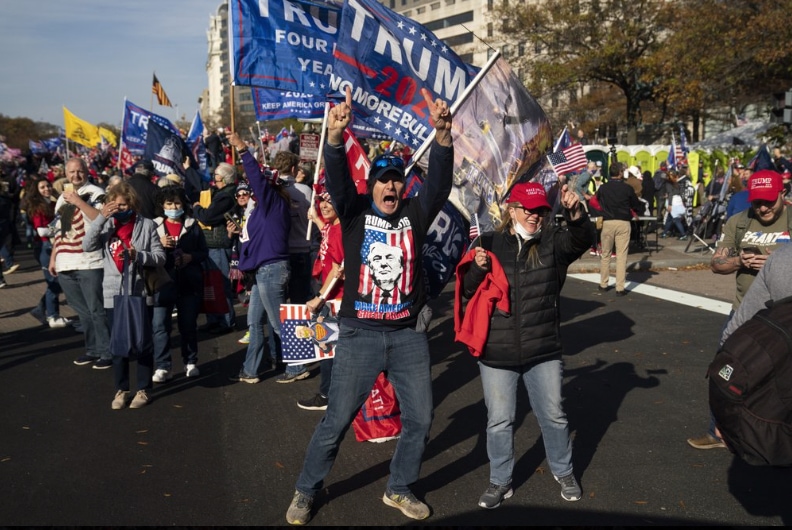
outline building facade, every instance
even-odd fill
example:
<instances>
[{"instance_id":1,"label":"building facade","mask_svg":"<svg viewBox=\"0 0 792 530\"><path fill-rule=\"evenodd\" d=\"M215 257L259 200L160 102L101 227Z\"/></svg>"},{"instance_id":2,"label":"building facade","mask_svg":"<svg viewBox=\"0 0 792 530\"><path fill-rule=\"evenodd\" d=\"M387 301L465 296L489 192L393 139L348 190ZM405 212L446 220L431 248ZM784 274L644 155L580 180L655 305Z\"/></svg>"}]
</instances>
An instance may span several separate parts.
<instances>
[{"instance_id":1,"label":"building facade","mask_svg":"<svg viewBox=\"0 0 792 530\"><path fill-rule=\"evenodd\" d=\"M231 83L228 34L228 5L224 0L219 6L215 15L210 16L209 27L207 31L208 52L206 66L208 85L201 98L200 107L205 122L213 126L230 126ZM251 91L249 87L235 86L233 90L235 102L235 118L244 122L256 121Z\"/></svg>"}]
</instances>

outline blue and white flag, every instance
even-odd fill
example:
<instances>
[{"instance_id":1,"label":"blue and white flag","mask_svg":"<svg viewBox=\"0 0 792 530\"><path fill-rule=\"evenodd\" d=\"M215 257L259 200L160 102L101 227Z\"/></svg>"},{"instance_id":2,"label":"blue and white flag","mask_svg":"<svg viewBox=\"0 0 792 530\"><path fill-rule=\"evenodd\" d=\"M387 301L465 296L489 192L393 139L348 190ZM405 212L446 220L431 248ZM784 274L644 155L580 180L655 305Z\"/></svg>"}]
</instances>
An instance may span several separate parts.
<instances>
[{"instance_id":1,"label":"blue and white flag","mask_svg":"<svg viewBox=\"0 0 792 530\"><path fill-rule=\"evenodd\" d=\"M157 122L160 126L178 135L179 129L167 119L144 109L126 100L122 129L121 133L122 137L122 141L131 154L136 155L143 155L146 150L147 131L150 121Z\"/></svg>"},{"instance_id":2,"label":"blue and white flag","mask_svg":"<svg viewBox=\"0 0 792 530\"><path fill-rule=\"evenodd\" d=\"M455 273L456 266L467 249L469 241L466 237L465 219L456 207L451 202L447 202L435 218L430 227L422 249L423 262L422 263L427 294L428 298L435 298L440 295L446 285ZM410 173L406 187L406 196L412 197L418 194L423 183L420 177L414 171Z\"/></svg>"},{"instance_id":3,"label":"blue and white flag","mask_svg":"<svg viewBox=\"0 0 792 530\"><path fill-rule=\"evenodd\" d=\"M326 98L309 94L281 90L253 87L252 94L257 121L265 121L292 118L308 120L315 119L322 120L324 115L324 109L326 102Z\"/></svg>"},{"instance_id":4,"label":"blue and white flag","mask_svg":"<svg viewBox=\"0 0 792 530\"><path fill-rule=\"evenodd\" d=\"M330 89L334 92L344 93L347 86L351 88L355 108L367 117L366 122L411 148L417 148L427 139L432 130L425 100L419 91L426 87L433 95L451 103L459 98L474 76L473 69L464 64L454 51L427 29L411 19L402 16L373 0L346 0L342 11Z\"/></svg>"},{"instance_id":5,"label":"blue and white flag","mask_svg":"<svg viewBox=\"0 0 792 530\"><path fill-rule=\"evenodd\" d=\"M63 145L64 141L63 137L54 137L52 138L46 139L41 142L44 146L48 152L53 153L57 152L59 148Z\"/></svg>"},{"instance_id":6,"label":"blue and white flag","mask_svg":"<svg viewBox=\"0 0 792 530\"><path fill-rule=\"evenodd\" d=\"M333 61L333 50L338 32L339 5L318 0L231 0L229 7L229 17L233 82L237 85L267 87L288 91L325 96L328 90Z\"/></svg>"},{"instance_id":7,"label":"blue and white flag","mask_svg":"<svg viewBox=\"0 0 792 530\"><path fill-rule=\"evenodd\" d=\"M768 148L767 144L762 144L754 157L748 162L747 167L751 169L754 172L762 170L768 170L777 171L771 155Z\"/></svg>"},{"instance_id":8,"label":"blue and white flag","mask_svg":"<svg viewBox=\"0 0 792 530\"><path fill-rule=\"evenodd\" d=\"M144 157L152 162L155 172L161 177L171 174L176 174L184 177L185 173L183 162L185 157L191 156L190 150L178 132L174 132L162 126L156 121L152 120L148 123L146 145Z\"/></svg>"},{"instance_id":9,"label":"blue and white flag","mask_svg":"<svg viewBox=\"0 0 792 530\"><path fill-rule=\"evenodd\" d=\"M42 155L47 153L48 151L46 147L42 141L37 141L29 140L29 148L32 154L37 155Z\"/></svg>"},{"instance_id":10,"label":"blue and white flag","mask_svg":"<svg viewBox=\"0 0 792 530\"><path fill-rule=\"evenodd\" d=\"M203 139L204 127L200 113L200 111L196 111L196 114L191 125L186 142L191 152L194 159L197 163L197 170L204 182L211 182L211 175L209 174L206 150Z\"/></svg>"}]
</instances>

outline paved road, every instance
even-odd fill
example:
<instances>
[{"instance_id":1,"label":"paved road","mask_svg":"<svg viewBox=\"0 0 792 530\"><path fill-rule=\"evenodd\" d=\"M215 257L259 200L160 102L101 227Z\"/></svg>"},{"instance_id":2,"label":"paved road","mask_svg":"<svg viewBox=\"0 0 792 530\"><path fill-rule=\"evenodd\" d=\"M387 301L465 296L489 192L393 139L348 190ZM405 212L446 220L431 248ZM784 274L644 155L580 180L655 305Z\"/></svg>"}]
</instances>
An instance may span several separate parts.
<instances>
[{"instance_id":1,"label":"paved road","mask_svg":"<svg viewBox=\"0 0 792 530\"><path fill-rule=\"evenodd\" d=\"M515 440L518 458L514 476L515 495L496 511L479 510L475 503L489 480L484 431L486 416L476 364L453 339L450 289L432 303L436 315L429 333L433 362L435 419L416 491L434 509L429 525L779 525L792 523L789 493L790 471L747 467L724 450L696 451L684 444L687 437L701 434L706 426L706 386L703 377L724 318L720 312L660 298L668 291L644 291L644 287L676 288L686 293L715 290L720 304L730 300L734 279L716 277L667 251L654 262L686 271L654 270L631 273L630 295L622 298L598 292L594 283L572 276L565 286L562 310L566 368L564 394L574 441L574 465L585 494L579 503L564 502L546 464L538 428L525 398L519 406ZM8 277L9 287L0 292L0 381L2 389L0 456L2 524L16 525L282 525L306 445L321 414L297 409L295 400L312 395L318 388L318 376L289 385L276 384L274 371L259 385L231 383L226 376L237 371L245 353L234 335L201 337L200 378L187 381L181 373L169 384L157 387L153 404L141 410L111 411L112 374L71 364L80 353L81 337L70 329L46 330L26 314L40 295L39 273L21 252L22 270ZM312 525L404 525L412 522L380 502L394 444L360 444L348 433L318 504ZM585 258L573 272L586 273ZM639 264L644 255L630 255Z\"/></svg>"}]
</instances>

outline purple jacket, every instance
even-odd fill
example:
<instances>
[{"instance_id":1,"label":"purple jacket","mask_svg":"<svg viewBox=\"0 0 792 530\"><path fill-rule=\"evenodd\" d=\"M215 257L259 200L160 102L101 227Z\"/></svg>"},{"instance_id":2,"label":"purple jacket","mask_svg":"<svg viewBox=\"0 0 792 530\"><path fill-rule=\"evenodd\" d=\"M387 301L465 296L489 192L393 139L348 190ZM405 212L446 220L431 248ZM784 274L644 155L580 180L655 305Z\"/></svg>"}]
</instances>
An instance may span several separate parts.
<instances>
[{"instance_id":1,"label":"purple jacket","mask_svg":"<svg viewBox=\"0 0 792 530\"><path fill-rule=\"evenodd\" d=\"M257 162L248 151L240 156L249 183L253 190L256 204L245 224L240 239L239 269L243 271L253 271L265 265L289 259L288 237L291 225L289 201L283 198L263 176Z\"/></svg>"}]
</instances>

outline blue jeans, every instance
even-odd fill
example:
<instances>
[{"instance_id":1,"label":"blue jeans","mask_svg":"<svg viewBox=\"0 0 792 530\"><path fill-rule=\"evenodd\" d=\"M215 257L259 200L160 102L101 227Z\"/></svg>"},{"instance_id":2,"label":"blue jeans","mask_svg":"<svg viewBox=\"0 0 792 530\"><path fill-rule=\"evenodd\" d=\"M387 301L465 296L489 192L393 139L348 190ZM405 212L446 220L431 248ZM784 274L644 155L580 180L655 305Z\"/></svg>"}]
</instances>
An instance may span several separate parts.
<instances>
[{"instance_id":1,"label":"blue jeans","mask_svg":"<svg viewBox=\"0 0 792 530\"><path fill-rule=\"evenodd\" d=\"M248 345L246 357L243 366L243 372L248 375L254 376L259 374L265 348L263 327L266 319L269 329L269 355L278 361L281 357L280 322L280 304L285 303L286 291L290 275L289 263L284 260L259 267L256 272L256 284L252 287L248 309L248 323L250 334L250 341Z\"/></svg>"},{"instance_id":2,"label":"blue jeans","mask_svg":"<svg viewBox=\"0 0 792 530\"><path fill-rule=\"evenodd\" d=\"M380 372L386 371L395 391L401 410L402 431L390 464L390 475L387 488L398 495L410 492L410 485L418 480L422 457L428 438L433 416L430 358L426 335L409 328L390 332L351 328L342 323L335 352L333 372L328 399L328 409L315 431L307 449L304 464L295 488L306 495L313 496L322 488L323 481L333 465L340 441L369 394Z\"/></svg>"},{"instance_id":3,"label":"blue jeans","mask_svg":"<svg viewBox=\"0 0 792 530\"><path fill-rule=\"evenodd\" d=\"M108 321L104 307L102 282L104 273L102 268L84 270L62 271L58 273L58 281L69 304L77 313L84 331L86 346L86 355L108 360L112 358L109 348L110 336Z\"/></svg>"},{"instance_id":4,"label":"blue jeans","mask_svg":"<svg viewBox=\"0 0 792 530\"><path fill-rule=\"evenodd\" d=\"M683 221L684 217L673 217L670 215L668 215L664 226L663 234L669 235L673 226L678 231L680 236L684 236L687 232L684 225Z\"/></svg>"},{"instance_id":5,"label":"blue jeans","mask_svg":"<svg viewBox=\"0 0 792 530\"><path fill-rule=\"evenodd\" d=\"M522 378L527 389L531 405L540 427L550 470L555 477L565 476L572 472L572 446L568 430L567 418L563 410L561 392L563 367L560 359L541 363L532 367L524 372L489 367L479 362L483 392L488 413L487 426L487 450L490 463L490 482L503 486L511 484L514 461L513 427L515 419L516 401L518 381Z\"/></svg>"},{"instance_id":6,"label":"blue jeans","mask_svg":"<svg viewBox=\"0 0 792 530\"><path fill-rule=\"evenodd\" d=\"M233 295L231 283L229 279L230 265L231 249L219 248L209 248L208 253L209 259L222 273L224 281L224 288L225 294L229 308L228 312L224 314L206 314L207 323L216 323L226 327L234 327L236 319L234 308L234 302L235 296Z\"/></svg>"},{"instance_id":7,"label":"blue jeans","mask_svg":"<svg viewBox=\"0 0 792 530\"><path fill-rule=\"evenodd\" d=\"M152 379L153 373L153 348L141 353L137 358L132 359L116 355L112 356L115 386L116 390L130 391L129 365L131 360L137 361L136 373L137 385L137 390L151 390L153 385ZM108 307L107 312L108 321L112 322L113 318L113 309ZM149 311L149 317L153 316ZM149 306L149 310L153 309Z\"/></svg>"},{"instance_id":8,"label":"blue jeans","mask_svg":"<svg viewBox=\"0 0 792 530\"><path fill-rule=\"evenodd\" d=\"M51 243L44 242L38 254L39 261L41 265L47 287L45 292L39 302L38 307L46 317L59 317L59 296L62 291L58 278L51 275L48 270L52 247Z\"/></svg>"},{"instance_id":9,"label":"blue jeans","mask_svg":"<svg viewBox=\"0 0 792 530\"><path fill-rule=\"evenodd\" d=\"M194 294L183 294L178 297L175 306L177 310L177 324L181 340L181 355L184 364L197 364L198 356L198 343L197 322L201 301L200 295ZM171 346L172 314L174 303L164 307L154 307L152 326L153 331L154 359L156 368L170 371L172 367Z\"/></svg>"}]
</instances>

